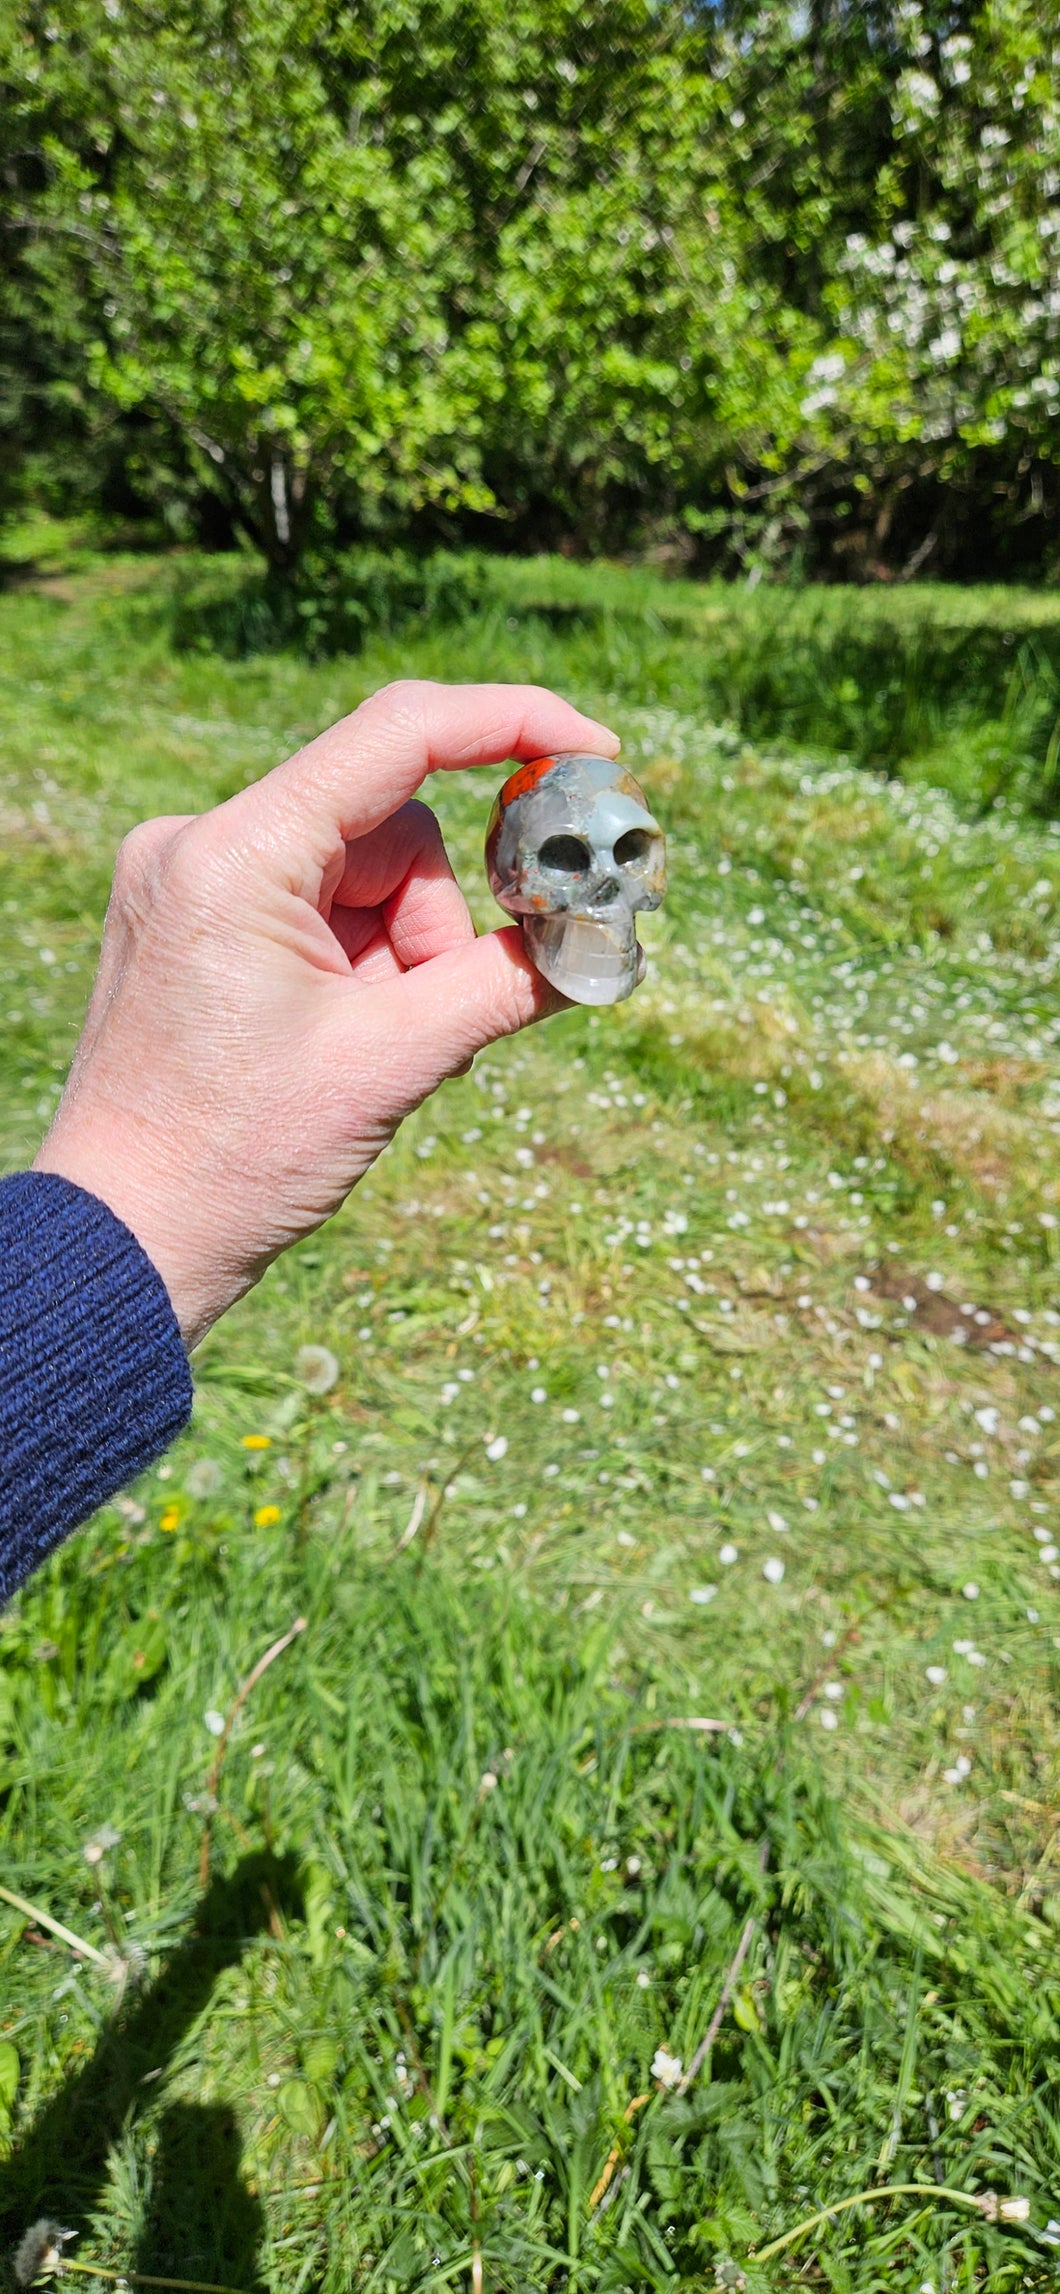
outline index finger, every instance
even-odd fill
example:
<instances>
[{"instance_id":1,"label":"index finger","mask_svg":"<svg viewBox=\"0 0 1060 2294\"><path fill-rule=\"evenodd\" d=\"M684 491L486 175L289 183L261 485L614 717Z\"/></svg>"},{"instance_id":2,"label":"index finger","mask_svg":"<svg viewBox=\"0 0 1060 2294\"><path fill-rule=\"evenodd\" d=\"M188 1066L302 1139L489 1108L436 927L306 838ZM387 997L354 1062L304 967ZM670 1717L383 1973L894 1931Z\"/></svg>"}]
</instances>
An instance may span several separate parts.
<instances>
[{"instance_id":1,"label":"index finger","mask_svg":"<svg viewBox=\"0 0 1060 2294\"><path fill-rule=\"evenodd\" d=\"M544 687L500 684L452 685L408 679L385 687L271 773L246 796L283 814L288 831L296 830L304 854L308 840L323 867L339 838L349 843L379 825L411 796L430 772L524 759L574 748L612 757L621 746L615 734Z\"/></svg>"}]
</instances>

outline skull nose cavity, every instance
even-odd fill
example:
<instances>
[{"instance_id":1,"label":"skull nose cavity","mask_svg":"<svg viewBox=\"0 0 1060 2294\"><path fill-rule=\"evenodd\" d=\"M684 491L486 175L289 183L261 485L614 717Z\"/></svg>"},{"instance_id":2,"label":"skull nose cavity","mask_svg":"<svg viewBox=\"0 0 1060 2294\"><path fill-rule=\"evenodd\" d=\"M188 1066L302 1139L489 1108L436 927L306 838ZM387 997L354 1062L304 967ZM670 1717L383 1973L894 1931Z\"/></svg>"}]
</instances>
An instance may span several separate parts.
<instances>
[{"instance_id":1,"label":"skull nose cavity","mask_svg":"<svg viewBox=\"0 0 1060 2294\"><path fill-rule=\"evenodd\" d=\"M622 886L613 878L606 878L596 887L594 905L599 906L607 906L620 897Z\"/></svg>"},{"instance_id":2,"label":"skull nose cavity","mask_svg":"<svg viewBox=\"0 0 1060 2294\"><path fill-rule=\"evenodd\" d=\"M591 854L587 845L577 836L569 834L556 834L546 839L540 849L538 856L539 864L546 869L564 874L580 874L586 872L591 864Z\"/></svg>"},{"instance_id":3,"label":"skull nose cavity","mask_svg":"<svg viewBox=\"0 0 1060 2294\"><path fill-rule=\"evenodd\" d=\"M630 829L618 838L614 846L613 858L620 867L626 868L643 866L651 856L653 839L647 831L640 829Z\"/></svg>"}]
</instances>

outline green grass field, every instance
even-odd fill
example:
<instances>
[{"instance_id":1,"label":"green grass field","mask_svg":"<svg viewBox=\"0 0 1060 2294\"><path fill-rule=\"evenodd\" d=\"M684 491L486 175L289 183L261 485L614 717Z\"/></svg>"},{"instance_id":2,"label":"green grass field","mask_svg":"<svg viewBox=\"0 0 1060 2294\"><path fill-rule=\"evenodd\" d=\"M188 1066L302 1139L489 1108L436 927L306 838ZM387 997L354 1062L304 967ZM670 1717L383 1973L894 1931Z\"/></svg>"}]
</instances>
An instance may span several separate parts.
<instances>
[{"instance_id":1,"label":"green grass field","mask_svg":"<svg viewBox=\"0 0 1060 2294\"><path fill-rule=\"evenodd\" d=\"M610 718L669 832L672 892L647 929L649 981L613 1014L572 1013L487 1055L411 1122L338 1220L282 1263L200 1349L193 1427L159 1467L73 1539L0 1621L0 1881L93 1947L81 1960L37 1918L0 1903L0 2232L6 2254L42 2213L79 2233L66 2255L103 2270L240 2289L521 2294L525 2289L1054 2287L1060 2243L1060 1734L1060 1280L1060 852L1028 746L1000 804L977 764L1005 719L934 698L930 741L888 781L834 750L745 737L747 681L716 707L726 645L793 687L805 673L798 627L877 614L916 631L917 600L737 599L735 638L720 595L619 572L578 568L505 566L480 611L369 631L355 656L208 648L204 634L244 577L214 562L71 552L68 540L0 596L3 1166L29 1160L55 1101L88 993L115 844L144 813L209 806L395 673L540 678ZM479 921L493 921L480 858L493 777L463 775L429 790ZM990 634L1050 625L1050 601L931 592L924 615ZM882 2184L914 2187L838 2214L773 2255L762 2251L820 2211ZM301 1618L299 1631L216 1735L258 1659ZM319 1394L304 1347L329 1348L340 1375Z\"/></svg>"}]
</instances>

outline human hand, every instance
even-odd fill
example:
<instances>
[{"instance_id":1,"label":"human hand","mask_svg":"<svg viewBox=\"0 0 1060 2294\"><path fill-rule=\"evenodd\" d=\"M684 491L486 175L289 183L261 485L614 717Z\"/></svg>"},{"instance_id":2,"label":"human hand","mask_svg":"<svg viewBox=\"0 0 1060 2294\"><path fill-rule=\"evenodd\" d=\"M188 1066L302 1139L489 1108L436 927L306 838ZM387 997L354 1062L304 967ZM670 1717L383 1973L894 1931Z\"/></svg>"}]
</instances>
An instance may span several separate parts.
<instances>
[{"instance_id":1,"label":"human hand","mask_svg":"<svg viewBox=\"0 0 1060 2294\"><path fill-rule=\"evenodd\" d=\"M134 1233L163 1277L189 1349L283 1249L331 1217L409 1112L486 1045L563 1005L527 962L517 926L477 938L430 809L409 799L429 772L577 749L615 755L620 744L609 731L540 687L406 683L389 686L251 787L204 815L154 819L134 829L119 851L97 978L67 1086L34 1168L60 1173L103 1199Z\"/></svg>"}]
</instances>

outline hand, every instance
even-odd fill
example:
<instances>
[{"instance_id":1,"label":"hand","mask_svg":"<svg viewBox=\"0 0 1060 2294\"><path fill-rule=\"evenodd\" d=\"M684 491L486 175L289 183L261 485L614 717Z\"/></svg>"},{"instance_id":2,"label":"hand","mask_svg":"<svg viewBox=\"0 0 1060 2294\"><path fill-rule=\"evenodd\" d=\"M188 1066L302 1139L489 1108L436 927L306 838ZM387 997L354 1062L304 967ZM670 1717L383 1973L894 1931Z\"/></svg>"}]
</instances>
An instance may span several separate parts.
<instances>
[{"instance_id":1,"label":"hand","mask_svg":"<svg viewBox=\"0 0 1060 2294\"><path fill-rule=\"evenodd\" d=\"M134 829L119 852L96 982L66 1090L34 1167L64 1175L104 1200L132 1230L163 1277L189 1349L281 1251L332 1215L410 1111L489 1043L563 1004L527 963L517 926L477 938L430 809L409 799L430 771L522 759L571 747L615 755L613 734L542 688L406 683L389 686L259 782L203 816L151 820Z\"/></svg>"}]
</instances>

